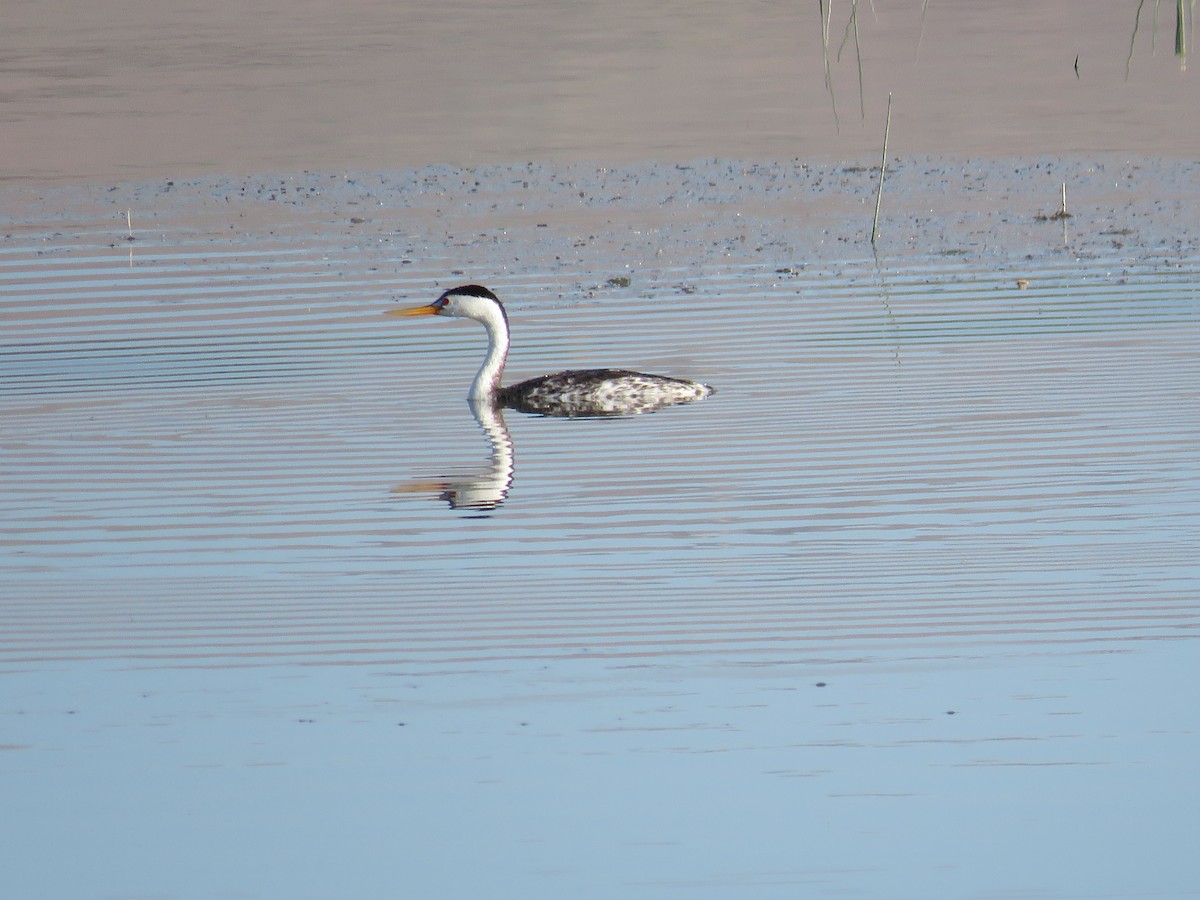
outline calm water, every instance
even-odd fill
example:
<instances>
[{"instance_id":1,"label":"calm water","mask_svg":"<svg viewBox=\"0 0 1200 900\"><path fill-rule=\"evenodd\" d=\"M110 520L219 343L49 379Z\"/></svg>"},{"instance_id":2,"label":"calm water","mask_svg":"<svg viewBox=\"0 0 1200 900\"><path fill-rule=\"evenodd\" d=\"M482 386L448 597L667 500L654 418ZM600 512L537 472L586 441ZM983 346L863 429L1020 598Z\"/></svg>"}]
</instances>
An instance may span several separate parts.
<instances>
[{"instance_id":1,"label":"calm water","mask_svg":"<svg viewBox=\"0 0 1200 900\"><path fill-rule=\"evenodd\" d=\"M295 218L230 230L181 204L131 241L112 223L23 222L0 245L0 473L0 672L0 777L5 785L3 894L16 897L767 896L1021 897L1180 896L1196 892L1191 850L1197 804L1196 628L1200 621L1200 462L1197 337L1200 259L1061 258L986 266L955 256L797 264L780 250L686 244L636 270L632 285L571 282L552 235L520 261L481 231L450 239L440 253L406 253L417 238ZM711 381L719 394L698 405L625 420L551 420L511 413L482 427L462 397L484 347L474 323L382 318L393 301L427 301L445 284L478 278L508 298L516 340L510 378L571 366L623 365ZM610 256L592 272L623 272L611 235L592 233L587 251Z\"/></svg>"},{"instance_id":2,"label":"calm water","mask_svg":"<svg viewBox=\"0 0 1200 900\"><path fill-rule=\"evenodd\" d=\"M901 1L863 5L842 0L785 4L765 1L571 4L545 0L498 5L481 0L430 3L354 0L331 4L262 0L253 7L231 0L200 3L124 0L87 5L65 0L11 3L0 40L5 106L0 181L39 184L289 170L363 171L434 164L594 161L605 164L687 160L697 157L878 159L890 94L894 100L890 145L897 154L1025 155L1108 151L1193 158L1200 139L1195 62L1174 54L1175 3L1010 0L1004 4ZM1196 46L1192 17L1183 4L1182 48Z\"/></svg>"}]
</instances>

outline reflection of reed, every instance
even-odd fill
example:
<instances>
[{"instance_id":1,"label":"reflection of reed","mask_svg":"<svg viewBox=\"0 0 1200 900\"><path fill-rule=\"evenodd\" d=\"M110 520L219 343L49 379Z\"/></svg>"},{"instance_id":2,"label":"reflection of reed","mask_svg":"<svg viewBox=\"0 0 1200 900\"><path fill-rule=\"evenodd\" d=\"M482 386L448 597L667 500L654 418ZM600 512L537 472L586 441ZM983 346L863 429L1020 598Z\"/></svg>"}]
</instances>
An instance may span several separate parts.
<instances>
[{"instance_id":1,"label":"reflection of reed","mask_svg":"<svg viewBox=\"0 0 1200 900\"><path fill-rule=\"evenodd\" d=\"M825 82L826 88L829 93L836 128L840 131L840 119L837 112L830 62L830 34L833 0L819 0L822 29L822 44ZM858 0L851 0L850 13L841 42L837 50L837 58L840 62L841 54L852 33L854 39L857 67L861 118L865 121L865 99L861 47L858 28Z\"/></svg>"},{"instance_id":2,"label":"reflection of reed","mask_svg":"<svg viewBox=\"0 0 1200 900\"><path fill-rule=\"evenodd\" d=\"M1195 3L1185 4L1183 0L1175 0L1176 15L1174 49L1175 55L1179 58L1181 70L1186 70L1186 60L1187 32L1193 23L1190 19L1191 7ZM1135 14L1135 20L1131 36L1129 52L1127 56L1125 78L1128 80L1140 25L1140 19L1146 0L1139 0ZM1154 7L1153 21L1151 35L1151 54L1155 53L1159 21L1160 2L1156 0Z\"/></svg>"},{"instance_id":3,"label":"reflection of reed","mask_svg":"<svg viewBox=\"0 0 1200 900\"><path fill-rule=\"evenodd\" d=\"M513 479L515 463L513 443L500 407L489 401L467 400L476 421L489 441L491 453L489 465L483 470L468 474L410 481L393 489L393 493L416 493L435 492L454 509L486 511L495 509L504 502Z\"/></svg>"}]
</instances>

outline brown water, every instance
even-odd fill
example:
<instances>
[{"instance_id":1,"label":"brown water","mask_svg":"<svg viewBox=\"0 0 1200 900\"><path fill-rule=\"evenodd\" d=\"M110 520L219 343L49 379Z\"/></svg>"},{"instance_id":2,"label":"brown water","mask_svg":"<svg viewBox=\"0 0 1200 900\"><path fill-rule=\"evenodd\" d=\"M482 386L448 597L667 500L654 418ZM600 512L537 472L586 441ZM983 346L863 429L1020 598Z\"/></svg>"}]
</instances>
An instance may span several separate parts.
<instances>
[{"instance_id":1,"label":"brown water","mask_svg":"<svg viewBox=\"0 0 1200 900\"><path fill-rule=\"evenodd\" d=\"M899 154L1003 155L1108 152L1193 156L1200 141L1194 73L1173 55L1174 11L1156 4L1067 2L937 3L858 3L832 1L826 42L818 3L399 3L364 0L336 3L158 3L136 0L91 4L41 0L8 5L0 44L4 99L0 146L5 178L34 183L308 170L335 171L534 160L621 162L709 157L821 159L880 155L888 93L894 94L890 149Z\"/></svg>"},{"instance_id":2,"label":"brown water","mask_svg":"<svg viewBox=\"0 0 1200 900\"><path fill-rule=\"evenodd\" d=\"M0 764L3 897L781 896L962 897L1180 896L1188 894L1200 723L1180 686L1196 681L1200 523L1200 241L1197 163L1190 160L1189 74L1144 15L1125 80L1134 9L931 3L922 39L919 4L862 10L868 124L859 123L851 49L832 65L839 132L824 81L815 11L713 5L645 8L319 6L62 8L18 6L5 27L6 159L24 161L0 193ZM389 320L381 311L474 279L505 296L515 331L511 378L572 366L619 365L707 380L719 391L705 403L627 420L477 419L462 398L484 347L473 322ZM895 91L890 169L876 255L867 244L877 173L806 157L876 154L883 90ZM1072 217L1053 219L1066 183Z\"/></svg>"}]
</instances>

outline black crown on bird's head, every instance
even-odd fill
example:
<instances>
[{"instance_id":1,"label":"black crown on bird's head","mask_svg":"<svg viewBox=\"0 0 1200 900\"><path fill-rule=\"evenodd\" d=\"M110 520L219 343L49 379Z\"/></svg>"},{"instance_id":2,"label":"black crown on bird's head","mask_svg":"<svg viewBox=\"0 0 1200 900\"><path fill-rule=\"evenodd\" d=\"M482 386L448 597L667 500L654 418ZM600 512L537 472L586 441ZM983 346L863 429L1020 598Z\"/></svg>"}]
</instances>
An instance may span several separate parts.
<instances>
[{"instance_id":1,"label":"black crown on bird's head","mask_svg":"<svg viewBox=\"0 0 1200 900\"><path fill-rule=\"evenodd\" d=\"M447 290L441 296L439 300L449 296L456 295L470 296L488 299L500 303L499 298L490 290L482 285L474 284L467 284Z\"/></svg>"}]
</instances>

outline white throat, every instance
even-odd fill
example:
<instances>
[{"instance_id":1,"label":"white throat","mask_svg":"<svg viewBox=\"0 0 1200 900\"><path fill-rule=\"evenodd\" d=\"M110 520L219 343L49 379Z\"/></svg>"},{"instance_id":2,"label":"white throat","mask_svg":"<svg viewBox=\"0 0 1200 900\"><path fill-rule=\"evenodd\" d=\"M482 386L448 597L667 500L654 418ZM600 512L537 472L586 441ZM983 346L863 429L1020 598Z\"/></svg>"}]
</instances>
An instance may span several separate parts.
<instances>
[{"instance_id":1,"label":"white throat","mask_svg":"<svg viewBox=\"0 0 1200 900\"><path fill-rule=\"evenodd\" d=\"M488 350L484 361L470 387L468 399L481 400L491 398L498 393L510 343L509 330L503 310L491 302L481 302L472 306L470 317L480 322L485 327L488 337Z\"/></svg>"}]
</instances>

